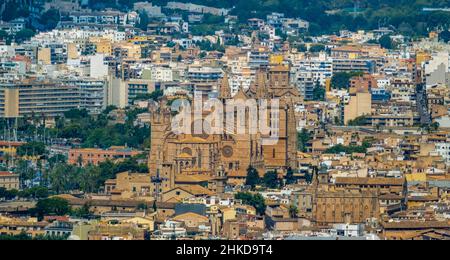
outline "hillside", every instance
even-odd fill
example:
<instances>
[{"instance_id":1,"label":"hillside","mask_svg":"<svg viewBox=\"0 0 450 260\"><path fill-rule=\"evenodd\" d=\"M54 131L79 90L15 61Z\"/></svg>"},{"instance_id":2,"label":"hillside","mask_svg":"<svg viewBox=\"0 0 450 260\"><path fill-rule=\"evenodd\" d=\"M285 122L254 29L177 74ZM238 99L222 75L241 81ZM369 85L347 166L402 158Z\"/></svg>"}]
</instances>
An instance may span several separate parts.
<instances>
[{"instance_id":1,"label":"hillside","mask_svg":"<svg viewBox=\"0 0 450 260\"><path fill-rule=\"evenodd\" d=\"M318 33L333 32L342 29L348 29L352 30L361 29L373 29L383 26L392 26L398 29L401 33L413 35L417 34L421 35L426 33L427 28L432 28L438 26L446 28L450 25L450 13L442 12L424 12L421 10L425 7L441 8L450 7L450 1L446 0L363 0L356 1L354 0L231 0L227 1L205 0L190 0L185 2L191 2L219 7L229 8L234 6L232 13L237 14L242 21L254 17L264 17L267 13L274 12L280 12L285 14L290 17L300 17L312 23L312 33ZM166 3L166 0L160 0L156 2Z\"/></svg>"},{"instance_id":2,"label":"hillside","mask_svg":"<svg viewBox=\"0 0 450 260\"><path fill-rule=\"evenodd\" d=\"M374 29L382 26L395 28L401 33L409 35L425 35L428 29L438 27L447 28L450 24L450 12L437 11L431 12L422 12L423 7L443 8L450 7L450 0L444 0L331 0L176 0L182 2L189 2L211 6L232 9L232 14L237 15L242 22L254 17L263 17L271 12L279 12L284 13L289 17L299 17L311 22L311 33L316 34L334 32L343 29L355 30L360 29ZM94 9L115 8L123 10L132 8L133 3L146 0L89 0L89 6ZM27 15L27 7L23 5L29 1L13 0L7 0L6 12L2 16L3 20L9 20L21 15ZM169 0L151 0L152 4L165 6ZM42 1L34 0L34 4Z\"/></svg>"}]
</instances>

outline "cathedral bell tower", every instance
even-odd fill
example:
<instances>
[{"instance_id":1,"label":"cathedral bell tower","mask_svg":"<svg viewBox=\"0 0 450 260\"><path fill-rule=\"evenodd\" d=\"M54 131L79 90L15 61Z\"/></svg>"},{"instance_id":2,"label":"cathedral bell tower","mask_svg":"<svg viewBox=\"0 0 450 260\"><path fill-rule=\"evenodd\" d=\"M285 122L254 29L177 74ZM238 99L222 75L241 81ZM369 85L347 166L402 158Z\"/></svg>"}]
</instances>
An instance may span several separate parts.
<instances>
[{"instance_id":1,"label":"cathedral bell tower","mask_svg":"<svg viewBox=\"0 0 450 260\"><path fill-rule=\"evenodd\" d=\"M231 90L229 85L228 72L225 72L219 87L219 99L222 101L226 100L231 98Z\"/></svg>"}]
</instances>

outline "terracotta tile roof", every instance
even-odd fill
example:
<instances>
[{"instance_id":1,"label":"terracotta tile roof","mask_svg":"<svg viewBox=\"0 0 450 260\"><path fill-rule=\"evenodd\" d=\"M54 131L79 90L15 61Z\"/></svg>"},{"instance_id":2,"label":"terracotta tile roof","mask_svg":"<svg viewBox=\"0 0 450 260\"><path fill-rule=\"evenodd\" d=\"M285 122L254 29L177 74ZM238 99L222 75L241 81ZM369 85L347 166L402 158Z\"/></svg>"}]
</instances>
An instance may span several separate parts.
<instances>
[{"instance_id":1,"label":"terracotta tile roof","mask_svg":"<svg viewBox=\"0 0 450 260\"><path fill-rule=\"evenodd\" d=\"M188 183L195 183L206 182L212 179L212 177L211 176L203 175L195 174L197 175L186 175L182 174L184 175L177 175L175 178L175 182Z\"/></svg>"},{"instance_id":2,"label":"terracotta tile roof","mask_svg":"<svg viewBox=\"0 0 450 260\"><path fill-rule=\"evenodd\" d=\"M11 176L11 177L15 176L19 176L20 175L10 172L0 172L0 176L6 177L7 176Z\"/></svg>"},{"instance_id":3,"label":"terracotta tile roof","mask_svg":"<svg viewBox=\"0 0 450 260\"><path fill-rule=\"evenodd\" d=\"M188 212L176 216L172 218L172 220L177 221L183 221L187 219L185 218L195 218L201 221L202 221L206 222L210 220L206 217L192 212Z\"/></svg>"},{"instance_id":4,"label":"terracotta tile roof","mask_svg":"<svg viewBox=\"0 0 450 260\"><path fill-rule=\"evenodd\" d=\"M230 177L246 177L247 175L248 174L244 171L231 171L227 174L229 178Z\"/></svg>"},{"instance_id":5,"label":"terracotta tile roof","mask_svg":"<svg viewBox=\"0 0 450 260\"><path fill-rule=\"evenodd\" d=\"M203 187L199 185L181 185L178 187L186 191L191 194L199 196L200 195L214 195L214 193L208 189Z\"/></svg>"},{"instance_id":6,"label":"terracotta tile roof","mask_svg":"<svg viewBox=\"0 0 450 260\"><path fill-rule=\"evenodd\" d=\"M383 222L382 225L385 229L428 229L432 228L449 229L450 227L450 222L448 221L402 221L398 222Z\"/></svg>"},{"instance_id":7,"label":"terracotta tile roof","mask_svg":"<svg viewBox=\"0 0 450 260\"><path fill-rule=\"evenodd\" d=\"M24 142L20 142L6 141L0 141L0 146L10 146L15 147L20 146L25 144Z\"/></svg>"},{"instance_id":8,"label":"terracotta tile roof","mask_svg":"<svg viewBox=\"0 0 450 260\"><path fill-rule=\"evenodd\" d=\"M360 185L380 185L397 186L401 186L405 183L405 179L403 178L368 178L348 177L337 177L335 182L338 186L338 184Z\"/></svg>"}]
</instances>

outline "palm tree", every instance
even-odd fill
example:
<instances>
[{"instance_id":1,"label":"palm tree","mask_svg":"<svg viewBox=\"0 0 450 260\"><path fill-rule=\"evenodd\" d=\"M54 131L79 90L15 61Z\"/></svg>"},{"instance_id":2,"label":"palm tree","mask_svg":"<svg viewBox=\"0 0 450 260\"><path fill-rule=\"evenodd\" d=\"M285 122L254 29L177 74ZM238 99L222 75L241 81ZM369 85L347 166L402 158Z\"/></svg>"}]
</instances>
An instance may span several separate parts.
<instances>
[{"instance_id":1,"label":"palm tree","mask_svg":"<svg viewBox=\"0 0 450 260\"><path fill-rule=\"evenodd\" d=\"M290 205L289 210L289 214L291 218L297 218L298 214L298 209L295 205L291 204L293 205Z\"/></svg>"},{"instance_id":2,"label":"palm tree","mask_svg":"<svg viewBox=\"0 0 450 260\"><path fill-rule=\"evenodd\" d=\"M89 165L85 168L80 170L79 174L78 183L80 183L80 189L87 193L91 193L96 191L98 186L98 181L100 178L101 172L100 168L93 165Z\"/></svg>"},{"instance_id":3,"label":"palm tree","mask_svg":"<svg viewBox=\"0 0 450 260\"><path fill-rule=\"evenodd\" d=\"M52 187L52 188L58 195L59 193L68 191L70 188L69 186L70 182L70 178L74 176L70 176L74 173L72 166L62 163L59 163L61 164L57 164L50 172L49 175L50 183Z\"/></svg>"},{"instance_id":4,"label":"palm tree","mask_svg":"<svg viewBox=\"0 0 450 260\"><path fill-rule=\"evenodd\" d=\"M35 171L31 168L29 166L29 162L25 160L19 160L15 169L16 173L19 174L20 182L20 187L23 188L25 187L25 183L27 180L31 180L33 179L35 175Z\"/></svg>"}]
</instances>

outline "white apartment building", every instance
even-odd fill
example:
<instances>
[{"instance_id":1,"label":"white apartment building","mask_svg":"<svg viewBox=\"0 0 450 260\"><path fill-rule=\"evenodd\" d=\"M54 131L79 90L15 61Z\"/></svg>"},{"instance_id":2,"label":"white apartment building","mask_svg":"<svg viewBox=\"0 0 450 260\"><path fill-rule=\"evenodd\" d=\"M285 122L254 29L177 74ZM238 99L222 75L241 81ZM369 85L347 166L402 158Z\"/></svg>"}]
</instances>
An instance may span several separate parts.
<instances>
[{"instance_id":1,"label":"white apartment building","mask_svg":"<svg viewBox=\"0 0 450 260\"><path fill-rule=\"evenodd\" d=\"M107 81L104 79L96 79L81 77L75 77L73 78L64 79L63 82L64 84L73 86L77 86L79 93L79 98L80 102L79 107L87 109L91 114L99 114L106 108L107 98Z\"/></svg>"},{"instance_id":2,"label":"white apartment building","mask_svg":"<svg viewBox=\"0 0 450 260\"><path fill-rule=\"evenodd\" d=\"M108 76L108 65L106 64L105 63L103 54L97 54L95 55L90 57L90 77L98 79L104 78Z\"/></svg>"},{"instance_id":3,"label":"white apartment building","mask_svg":"<svg viewBox=\"0 0 450 260\"><path fill-rule=\"evenodd\" d=\"M450 80L450 69L449 52L443 51L445 52L438 52L433 54L431 60L423 64L424 74L426 84L427 88L429 88L437 85L441 85L448 84Z\"/></svg>"},{"instance_id":4,"label":"white apartment building","mask_svg":"<svg viewBox=\"0 0 450 260\"><path fill-rule=\"evenodd\" d=\"M327 57L326 53L320 53L319 57L309 57L298 61L293 67L293 73L299 76L295 79L300 79L301 81L310 79L313 83L318 82L324 86L327 79L331 78L333 74L333 64L332 59ZM302 77L306 75L306 78Z\"/></svg>"},{"instance_id":5,"label":"white apartment building","mask_svg":"<svg viewBox=\"0 0 450 260\"><path fill-rule=\"evenodd\" d=\"M241 86L245 90L249 89L251 84L255 79L255 71L251 69L248 63L247 57L242 56L236 59L230 60L227 62L227 66L230 70L228 74L229 78L229 83L231 91L233 97L238 91Z\"/></svg>"},{"instance_id":6,"label":"white apartment building","mask_svg":"<svg viewBox=\"0 0 450 260\"><path fill-rule=\"evenodd\" d=\"M292 80L293 82L304 96L306 100L312 100L312 93L315 86L318 83L324 87L326 83L326 80L332 77L333 73L333 64L332 59L327 57L325 53L321 53L318 57L309 57L296 61L291 69L292 76L293 74Z\"/></svg>"},{"instance_id":7,"label":"white apartment building","mask_svg":"<svg viewBox=\"0 0 450 260\"><path fill-rule=\"evenodd\" d=\"M172 1L174 2L168 2L166 8L171 9L189 11L187 12L198 13L202 13L206 14L206 13L219 16L226 16L229 12L230 10L222 8L217 8L189 3L184 3L178 2Z\"/></svg>"},{"instance_id":8,"label":"white apartment building","mask_svg":"<svg viewBox=\"0 0 450 260\"><path fill-rule=\"evenodd\" d=\"M170 67L160 66L153 66L144 70L149 71L149 78L151 81L158 82L168 82L173 81L173 71Z\"/></svg>"},{"instance_id":9,"label":"white apartment building","mask_svg":"<svg viewBox=\"0 0 450 260\"><path fill-rule=\"evenodd\" d=\"M382 79L377 79L377 85L379 89L386 89L390 84L390 79L386 78L380 78Z\"/></svg>"},{"instance_id":10,"label":"white apartment building","mask_svg":"<svg viewBox=\"0 0 450 260\"><path fill-rule=\"evenodd\" d=\"M245 90L249 90L250 86L255 79L255 75L249 68L245 68L240 71L233 73L229 76L229 83L231 91L231 95L233 96L238 92L240 87L241 87Z\"/></svg>"},{"instance_id":11,"label":"white apartment building","mask_svg":"<svg viewBox=\"0 0 450 260\"><path fill-rule=\"evenodd\" d=\"M437 143L435 147L436 147L436 152L446 160L447 164L450 164L450 142L446 142L444 143Z\"/></svg>"},{"instance_id":12,"label":"white apartment building","mask_svg":"<svg viewBox=\"0 0 450 260\"><path fill-rule=\"evenodd\" d=\"M117 11L106 11L102 12L72 12L69 14L69 18L72 19L73 23L78 24L120 24L125 25L127 22L127 14Z\"/></svg>"},{"instance_id":13,"label":"white apartment building","mask_svg":"<svg viewBox=\"0 0 450 260\"><path fill-rule=\"evenodd\" d=\"M149 17L164 17L161 6L155 6L151 3L147 2L137 2L135 3L134 4L134 10L137 11L145 11Z\"/></svg>"}]
</instances>

